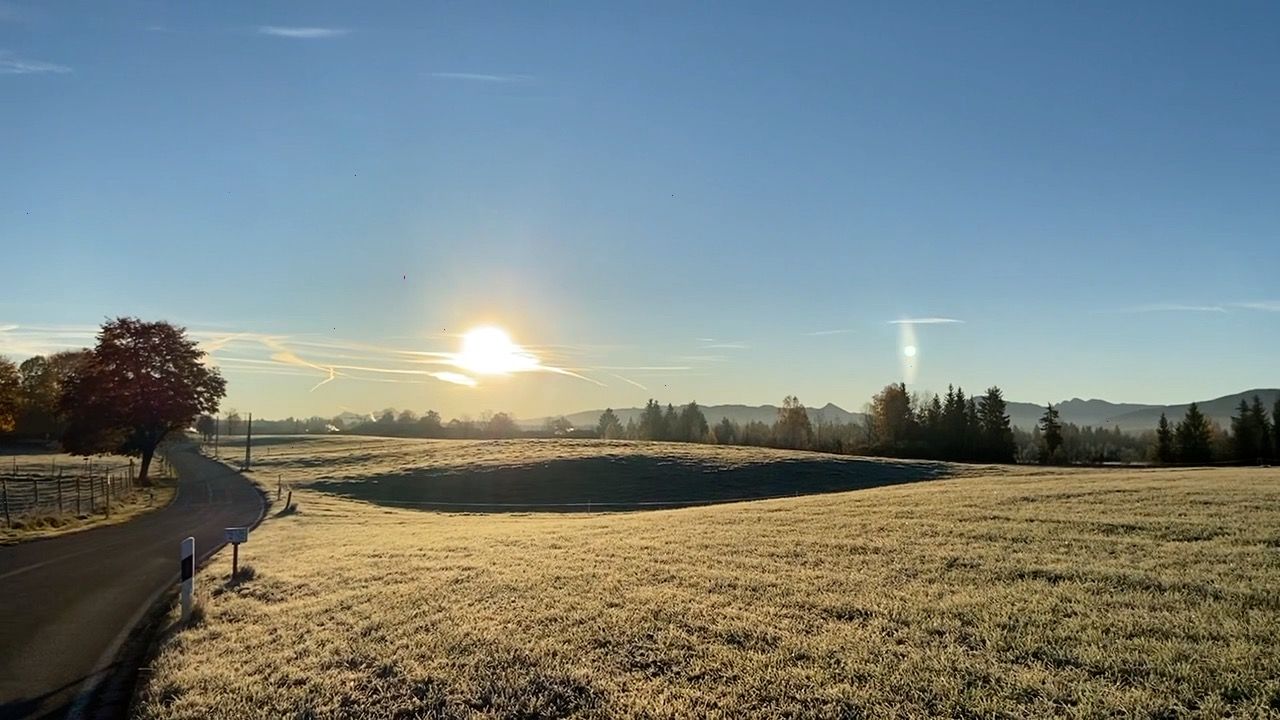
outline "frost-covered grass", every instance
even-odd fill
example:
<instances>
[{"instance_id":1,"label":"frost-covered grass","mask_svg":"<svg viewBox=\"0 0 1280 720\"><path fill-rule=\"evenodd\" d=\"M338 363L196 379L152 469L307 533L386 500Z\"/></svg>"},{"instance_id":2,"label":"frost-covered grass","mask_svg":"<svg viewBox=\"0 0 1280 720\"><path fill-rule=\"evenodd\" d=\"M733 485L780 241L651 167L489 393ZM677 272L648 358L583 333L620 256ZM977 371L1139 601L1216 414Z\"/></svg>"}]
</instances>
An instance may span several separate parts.
<instances>
[{"instance_id":1,"label":"frost-covered grass","mask_svg":"<svg viewBox=\"0 0 1280 720\"><path fill-rule=\"evenodd\" d=\"M310 488L311 480L417 467L405 441L364 441L359 462L305 464L325 446L282 442L263 458L284 458L276 470L298 485L299 512L265 522L240 550L254 577L229 587L226 576L202 575L206 603L201 624L171 634L154 663L137 710L142 718L373 717L924 717L1264 715L1280 713L1280 469L1064 471L972 470L960 477L842 493L673 510L606 514L450 514L373 505ZM477 446L463 453L481 463L544 453L518 444ZM714 456L725 449L689 447L686 452Z\"/></svg>"},{"instance_id":2,"label":"frost-covered grass","mask_svg":"<svg viewBox=\"0 0 1280 720\"><path fill-rule=\"evenodd\" d=\"M879 460L758 448L624 441L544 440L452 441L300 436L255 439L253 476L267 488L280 481L387 505L494 512L518 509L623 509L697 504L837 491L924 480L952 473L954 467L941 463ZM224 457L243 459L243 447L227 448Z\"/></svg>"}]
</instances>

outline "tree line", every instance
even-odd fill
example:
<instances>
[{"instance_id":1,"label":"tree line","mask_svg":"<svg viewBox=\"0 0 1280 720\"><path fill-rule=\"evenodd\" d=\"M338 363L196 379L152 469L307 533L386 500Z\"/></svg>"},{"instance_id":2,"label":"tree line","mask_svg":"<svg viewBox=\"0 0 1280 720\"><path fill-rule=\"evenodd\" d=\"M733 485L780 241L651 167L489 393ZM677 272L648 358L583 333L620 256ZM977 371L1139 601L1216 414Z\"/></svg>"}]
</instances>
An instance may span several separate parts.
<instances>
[{"instance_id":1,"label":"tree line","mask_svg":"<svg viewBox=\"0 0 1280 720\"><path fill-rule=\"evenodd\" d=\"M139 482L146 486L150 464L159 445L172 434L186 430L200 415L215 412L225 393L225 382L217 369L204 363L205 355L183 329L165 322L148 322L126 317L107 321L101 327L94 348L31 357L18 364L0 356L0 437L22 441L57 442L69 453L84 455L111 453L140 457Z\"/></svg>"}]
</instances>

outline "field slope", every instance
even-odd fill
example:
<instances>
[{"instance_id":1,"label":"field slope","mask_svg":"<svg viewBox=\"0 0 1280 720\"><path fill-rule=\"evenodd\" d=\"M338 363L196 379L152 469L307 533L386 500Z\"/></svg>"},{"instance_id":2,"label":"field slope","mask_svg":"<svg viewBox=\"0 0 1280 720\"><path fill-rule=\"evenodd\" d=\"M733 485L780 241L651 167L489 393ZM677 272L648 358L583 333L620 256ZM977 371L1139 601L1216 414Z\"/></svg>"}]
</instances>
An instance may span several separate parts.
<instances>
[{"instance_id":1,"label":"field slope","mask_svg":"<svg viewBox=\"0 0 1280 720\"><path fill-rule=\"evenodd\" d=\"M305 443L265 448L260 473L277 472L299 484L299 511L266 522L241 550L253 576L228 585L223 561L204 577L205 618L165 639L137 709L143 718L372 717L727 717L760 716L847 717L1134 715L1261 716L1280 712L1280 594L1280 469L978 472L961 477L833 494L651 512L603 514L452 514L374 505L305 486L328 475L321 460L309 464ZM388 441L360 462L412 472L404 446Z\"/></svg>"}]
</instances>

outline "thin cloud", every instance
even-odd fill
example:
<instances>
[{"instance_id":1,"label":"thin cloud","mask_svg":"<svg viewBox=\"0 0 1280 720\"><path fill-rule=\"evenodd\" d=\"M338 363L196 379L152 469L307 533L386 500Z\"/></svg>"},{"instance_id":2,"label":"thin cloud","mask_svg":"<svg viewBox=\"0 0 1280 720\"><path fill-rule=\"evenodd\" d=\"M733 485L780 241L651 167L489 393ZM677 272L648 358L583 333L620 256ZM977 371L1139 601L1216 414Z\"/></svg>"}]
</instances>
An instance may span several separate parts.
<instances>
[{"instance_id":1,"label":"thin cloud","mask_svg":"<svg viewBox=\"0 0 1280 720\"><path fill-rule=\"evenodd\" d=\"M723 342L719 343L715 343L705 344L700 347L703 349L718 349L741 350L749 349L749 345L743 342Z\"/></svg>"},{"instance_id":2,"label":"thin cloud","mask_svg":"<svg viewBox=\"0 0 1280 720\"><path fill-rule=\"evenodd\" d=\"M828 330L823 330L804 333L808 336L826 336L844 334L855 331L852 329L832 329Z\"/></svg>"},{"instance_id":3,"label":"thin cloud","mask_svg":"<svg viewBox=\"0 0 1280 720\"><path fill-rule=\"evenodd\" d=\"M528 82L534 79L533 76L521 74L498 74L463 72L432 72L429 76L440 79L494 83L515 83Z\"/></svg>"},{"instance_id":4,"label":"thin cloud","mask_svg":"<svg viewBox=\"0 0 1280 720\"><path fill-rule=\"evenodd\" d=\"M343 36L349 33L349 29L341 28L313 27L298 27L265 25L257 27L257 32L264 35L296 39L323 39Z\"/></svg>"},{"instance_id":5,"label":"thin cloud","mask_svg":"<svg viewBox=\"0 0 1280 720\"><path fill-rule=\"evenodd\" d=\"M0 74L9 75L52 74L64 74L72 72L72 68L64 65L41 61L23 59L7 51L0 51Z\"/></svg>"},{"instance_id":6,"label":"thin cloud","mask_svg":"<svg viewBox=\"0 0 1280 720\"><path fill-rule=\"evenodd\" d=\"M629 384L647 392L649 388L642 384L636 381L620 375L612 373L608 373L610 376Z\"/></svg>"},{"instance_id":7,"label":"thin cloud","mask_svg":"<svg viewBox=\"0 0 1280 720\"><path fill-rule=\"evenodd\" d=\"M958 324L966 322L959 319L944 317L922 317L920 318L907 318L888 321L888 324L913 325L936 324Z\"/></svg>"},{"instance_id":8,"label":"thin cloud","mask_svg":"<svg viewBox=\"0 0 1280 720\"><path fill-rule=\"evenodd\" d=\"M477 381L469 376L458 373L450 372L443 372L433 373L432 377L445 382L471 387L477 386Z\"/></svg>"},{"instance_id":9,"label":"thin cloud","mask_svg":"<svg viewBox=\"0 0 1280 720\"><path fill-rule=\"evenodd\" d=\"M1203 305L1172 303L1152 303L1123 309L1122 312L1133 313L1183 312L1202 313L1223 313L1227 312L1224 307L1216 305Z\"/></svg>"},{"instance_id":10,"label":"thin cloud","mask_svg":"<svg viewBox=\"0 0 1280 720\"><path fill-rule=\"evenodd\" d=\"M1268 312L1280 312L1280 300L1271 300L1269 301L1241 302L1231 304L1231 307Z\"/></svg>"}]
</instances>

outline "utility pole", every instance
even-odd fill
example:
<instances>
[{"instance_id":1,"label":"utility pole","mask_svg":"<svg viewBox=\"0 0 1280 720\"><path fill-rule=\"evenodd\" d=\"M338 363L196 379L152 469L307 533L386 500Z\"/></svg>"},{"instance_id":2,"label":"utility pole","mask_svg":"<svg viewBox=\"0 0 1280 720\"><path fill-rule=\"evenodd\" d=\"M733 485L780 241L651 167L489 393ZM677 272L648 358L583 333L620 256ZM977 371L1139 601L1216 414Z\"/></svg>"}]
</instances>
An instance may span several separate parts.
<instances>
[{"instance_id":1,"label":"utility pole","mask_svg":"<svg viewBox=\"0 0 1280 720\"><path fill-rule=\"evenodd\" d=\"M249 470L251 466L251 449L252 427L252 412L248 413L248 418L245 453L244 470Z\"/></svg>"}]
</instances>

